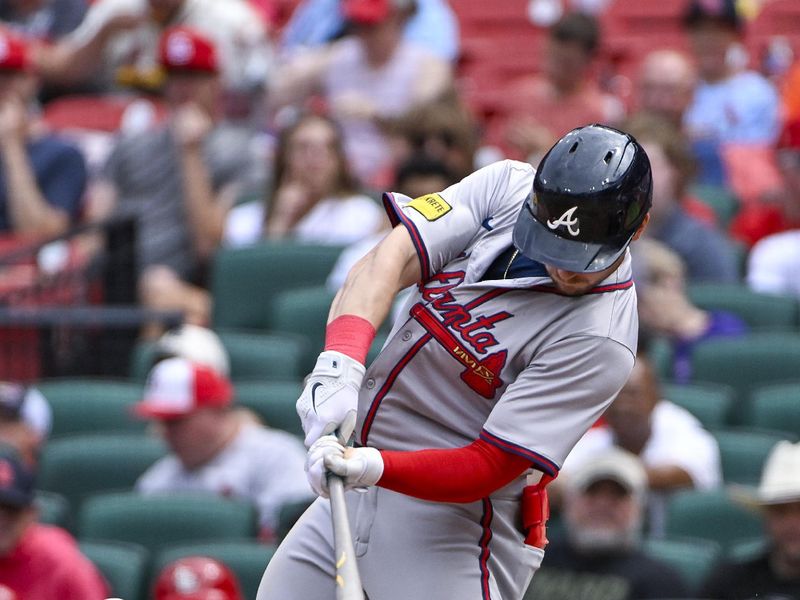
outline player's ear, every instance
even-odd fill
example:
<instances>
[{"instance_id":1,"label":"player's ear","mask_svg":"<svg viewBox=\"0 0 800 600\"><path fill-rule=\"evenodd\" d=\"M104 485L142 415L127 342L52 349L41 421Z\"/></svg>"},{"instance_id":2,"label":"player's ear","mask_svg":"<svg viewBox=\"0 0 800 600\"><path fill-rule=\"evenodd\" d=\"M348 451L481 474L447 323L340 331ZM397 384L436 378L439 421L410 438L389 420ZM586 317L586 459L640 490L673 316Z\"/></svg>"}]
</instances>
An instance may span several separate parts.
<instances>
[{"instance_id":1,"label":"player's ear","mask_svg":"<svg viewBox=\"0 0 800 600\"><path fill-rule=\"evenodd\" d=\"M639 239L646 229L650 219L650 213L648 212L645 217L640 226L639 226L632 239L634 241Z\"/></svg>"}]
</instances>

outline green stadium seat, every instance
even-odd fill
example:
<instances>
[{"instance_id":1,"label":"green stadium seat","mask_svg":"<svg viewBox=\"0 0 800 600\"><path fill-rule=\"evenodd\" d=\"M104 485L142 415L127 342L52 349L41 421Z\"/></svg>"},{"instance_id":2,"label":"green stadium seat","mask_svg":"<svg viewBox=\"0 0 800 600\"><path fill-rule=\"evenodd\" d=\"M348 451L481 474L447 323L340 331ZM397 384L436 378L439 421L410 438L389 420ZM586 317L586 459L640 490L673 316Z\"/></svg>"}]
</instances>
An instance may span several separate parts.
<instances>
[{"instance_id":1,"label":"green stadium seat","mask_svg":"<svg viewBox=\"0 0 800 600\"><path fill-rule=\"evenodd\" d=\"M276 529L276 535L279 540L284 538L296 522L313 502L313 500L302 500L304 501L289 502L282 505L279 511L278 523Z\"/></svg>"},{"instance_id":2,"label":"green stadium seat","mask_svg":"<svg viewBox=\"0 0 800 600\"><path fill-rule=\"evenodd\" d=\"M159 439L152 436L131 434L69 435L53 440L45 446L40 462L38 484L42 489L61 494L68 500L76 514L85 498L99 492L131 490L137 479L146 469L167 452L165 444Z\"/></svg>"},{"instance_id":3,"label":"green stadium seat","mask_svg":"<svg viewBox=\"0 0 800 600\"><path fill-rule=\"evenodd\" d=\"M38 522L48 525L58 526L64 528L68 527L70 516L70 506L69 502L63 495L53 492L37 490L35 500L35 505L38 511Z\"/></svg>"},{"instance_id":4,"label":"green stadium seat","mask_svg":"<svg viewBox=\"0 0 800 600\"><path fill-rule=\"evenodd\" d=\"M94 433L102 431L127 432L143 432L146 424L130 415L130 406L140 399L142 391L141 386L130 382L77 378L57 379L45 380L36 385L51 405L53 416L53 425L50 437L78 433Z\"/></svg>"},{"instance_id":5,"label":"green stadium seat","mask_svg":"<svg viewBox=\"0 0 800 600\"><path fill-rule=\"evenodd\" d=\"M755 427L784 430L800 436L800 382L772 385L759 388L753 392L750 407L751 412L750 421Z\"/></svg>"},{"instance_id":6,"label":"green stadium seat","mask_svg":"<svg viewBox=\"0 0 800 600\"><path fill-rule=\"evenodd\" d=\"M250 599L255 598L264 571L277 547L252 541L241 541L239 542L213 542L182 545L166 548L155 558L151 580L154 582L161 570L172 561L189 556L207 556L219 560L232 570L240 583L243 598Z\"/></svg>"},{"instance_id":7,"label":"green stadium seat","mask_svg":"<svg viewBox=\"0 0 800 600\"><path fill-rule=\"evenodd\" d=\"M236 403L253 411L261 418L266 425L303 437L302 427L295 408L295 404L302 390L301 382L297 381L269 381L265 382L244 382L236 385Z\"/></svg>"},{"instance_id":8,"label":"green stadium seat","mask_svg":"<svg viewBox=\"0 0 800 600\"><path fill-rule=\"evenodd\" d=\"M219 336L229 355L231 366L231 378L235 383L241 381L282 379L294 377L300 378L308 372L304 365L308 344L302 336L270 334L252 331L220 330ZM130 370L131 378L143 384L153 361L155 349L154 342L140 341L134 348L131 359Z\"/></svg>"},{"instance_id":9,"label":"green stadium seat","mask_svg":"<svg viewBox=\"0 0 800 600\"><path fill-rule=\"evenodd\" d=\"M710 384L662 384L662 397L686 409L698 419L706 429L710 429L723 427L726 423L734 401L734 391L730 388L722 385Z\"/></svg>"},{"instance_id":10,"label":"green stadium seat","mask_svg":"<svg viewBox=\"0 0 800 600\"><path fill-rule=\"evenodd\" d=\"M80 551L94 563L101 572L109 584L111 595L126 600L146 600L145 590L148 564L150 558L148 550L140 545L129 543L106 541L102 542L84 540L79 542Z\"/></svg>"},{"instance_id":11,"label":"green stadium seat","mask_svg":"<svg viewBox=\"0 0 800 600\"><path fill-rule=\"evenodd\" d=\"M720 226L725 229L739 209L739 203L737 198L724 187L707 184L696 184L690 188L690 193L703 203L711 207L717 217Z\"/></svg>"},{"instance_id":12,"label":"green stadium seat","mask_svg":"<svg viewBox=\"0 0 800 600\"><path fill-rule=\"evenodd\" d=\"M647 555L668 564L681 574L690 592L697 592L712 569L722 557L722 549L720 545L712 541L697 538L665 539L646 539L643 544L643 549Z\"/></svg>"},{"instance_id":13,"label":"green stadium seat","mask_svg":"<svg viewBox=\"0 0 800 600\"><path fill-rule=\"evenodd\" d=\"M710 382L728 385L735 389L737 394L730 421L734 424L745 424L750 411L748 405L751 392L762 385L785 382L797 378L797 369L800 364L800 334L778 333L752 333L735 339L714 339L699 343L692 354L693 382Z\"/></svg>"},{"instance_id":14,"label":"green stadium seat","mask_svg":"<svg viewBox=\"0 0 800 600\"><path fill-rule=\"evenodd\" d=\"M751 560L766 550L769 545L768 539L764 536L757 537L743 540L734 544L728 549L727 559L738 562Z\"/></svg>"},{"instance_id":15,"label":"green stadium seat","mask_svg":"<svg viewBox=\"0 0 800 600\"><path fill-rule=\"evenodd\" d=\"M341 247L303 244L291 242L266 242L257 245L240 248L219 250L214 258L211 275L211 290L214 303L213 320L215 328L222 327L248 329L269 329L273 327L274 298L280 293L290 289L324 284L341 251Z\"/></svg>"},{"instance_id":16,"label":"green stadium seat","mask_svg":"<svg viewBox=\"0 0 800 600\"><path fill-rule=\"evenodd\" d=\"M252 504L241 500L227 499L208 494L181 494L143 495L131 492L94 495L85 501L80 512L78 533L81 539L116 540L141 544L152 552L157 552L168 545L212 540L216 541L254 539L256 534L256 512Z\"/></svg>"},{"instance_id":17,"label":"green stadium seat","mask_svg":"<svg viewBox=\"0 0 800 600\"><path fill-rule=\"evenodd\" d=\"M725 553L735 543L758 536L762 534L762 523L758 514L735 502L724 489L707 491L689 490L674 493L669 499L667 504L666 537L673 538L697 537L717 542Z\"/></svg>"},{"instance_id":18,"label":"green stadium seat","mask_svg":"<svg viewBox=\"0 0 800 600\"><path fill-rule=\"evenodd\" d=\"M318 354L322 351L324 345L325 331L329 310L335 294L324 286L313 287L287 290L276 295L273 305L273 329L278 332L287 332L294 335L301 335L307 342L307 352L302 365L307 373L313 369Z\"/></svg>"},{"instance_id":19,"label":"green stadium seat","mask_svg":"<svg viewBox=\"0 0 800 600\"><path fill-rule=\"evenodd\" d=\"M759 482L764 463L773 446L783 439L787 439L787 434L769 431L742 428L711 431L719 446L724 483L755 485Z\"/></svg>"},{"instance_id":20,"label":"green stadium seat","mask_svg":"<svg viewBox=\"0 0 800 600\"><path fill-rule=\"evenodd\" d=\"M795 297L757 293L741 285L725 284L707 284L691 284L687 291L692 302L703 309L712 310L724 310L735 314L747 323L751 328L759 330L790 330L796 327L798 319L798 302Z\"/></svg>"},{"instance_id":21,"label":"green stadium seat","mask_svg":"<svg viewBox=\"0 0 800 600\"><path fill-rule=\"evenodd\" d=\"M652 364L659 379L663 381L670 381L673 377L673 356L674 352L669 339L660 337L656 337L651 341L649 349L647 353L649 359Z\"/></svg>"}]
</instances>

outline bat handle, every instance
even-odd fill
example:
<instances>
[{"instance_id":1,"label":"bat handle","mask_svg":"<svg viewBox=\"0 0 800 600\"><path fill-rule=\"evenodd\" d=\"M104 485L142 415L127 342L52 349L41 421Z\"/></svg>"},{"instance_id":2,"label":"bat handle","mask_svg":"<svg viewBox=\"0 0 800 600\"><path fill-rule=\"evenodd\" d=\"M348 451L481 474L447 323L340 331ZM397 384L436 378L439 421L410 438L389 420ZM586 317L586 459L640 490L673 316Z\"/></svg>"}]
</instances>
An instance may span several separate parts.
<instances>
[{"instance_id":1,"label":"bat handle","mask_svg":"<svg viewBox=\"0 0 800 600\"><path fill-rule=\"evenodd\" d=\"M354 550L345 500L343 481L338 475L328 474L328 480L334 538L336 578L336 600L364 600L364 596Z\"/></svg>"}]
</instances>

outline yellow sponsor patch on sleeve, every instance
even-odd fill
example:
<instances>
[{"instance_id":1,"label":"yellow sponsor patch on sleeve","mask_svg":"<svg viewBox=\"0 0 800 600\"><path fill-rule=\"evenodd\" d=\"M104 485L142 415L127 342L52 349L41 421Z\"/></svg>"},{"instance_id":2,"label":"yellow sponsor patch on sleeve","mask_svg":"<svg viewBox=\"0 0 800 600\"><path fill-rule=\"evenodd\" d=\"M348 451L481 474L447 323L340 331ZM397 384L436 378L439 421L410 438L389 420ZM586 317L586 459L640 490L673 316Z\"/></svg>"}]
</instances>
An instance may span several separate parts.
<instances>
[{"instance_id":1,"label":"yellow sponsor patch on sleeve","mask_svg":"<svg viewBox=\"0 0 800 600\"><path fill-rule=\"evenodd\" d=\"M407 204L422 215L427 221L433 221L443 216L453 209L443 198L437 193L435 194L430 194L416 198Z\"/></svg>"}]
</instances>

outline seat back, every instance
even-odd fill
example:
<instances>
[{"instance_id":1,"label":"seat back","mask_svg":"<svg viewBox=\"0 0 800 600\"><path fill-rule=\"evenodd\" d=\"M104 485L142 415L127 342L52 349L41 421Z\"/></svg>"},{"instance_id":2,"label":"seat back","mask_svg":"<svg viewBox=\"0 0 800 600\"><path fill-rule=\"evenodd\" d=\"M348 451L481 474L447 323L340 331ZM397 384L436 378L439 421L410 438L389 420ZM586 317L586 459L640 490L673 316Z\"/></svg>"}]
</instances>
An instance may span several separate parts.
<instances>
[{"instance_id":1,"label":"seat back","mask_svg":"<svg viewBox=\"0 0 800 600\"><path fill-rule=\"evenodd\" d=\"M253 411L270 427L281 429L290 433L303 437L302 427L295 408L295 404L302 390L300 381L270 381L268 382L244 382L236 386L236 403Z\"/></svg>"},{"instance_id":2,"label":"seat back","mask_svg":"<svg viewBox=\"0 0 800 600\"><path fill-rule=\"evenodd\" d=\"M779 330L790 330L796 327L798 320L798 302L795 298L788 296L758 293L740 285L707 283L689 285L688 294L692 302L701 308L709 310L723 310L736 314L752 328L762 330L768 329Z\"/></svg>"},{"instance_id":3,"label":"seat back","mask_svg":"<svg viewBox=\"0 0 800 600\"><path fill-rule=\"evenodd\" d=\"M749 485L757 485L760 479L764 464L773 447L780 441L787 438L787 434L772 431L743 428L716 430L712 432L719 446L721 464L724 481L729 484L733 483Z\"/></svg>"},{"instance_id":4,"label":"seat back","mask_svg":"<svg viewBox=\"0 0 800 600\"><path fill-rule=\"evenodd\" d=\"M755 427L784 430L800 436L800 382L772 385L759 388L753 392L750 408L751 412L750 421Z\"/></svg>"},{"instance_id":5,"label":"seat back","mask_svg":"<svg viewBox=\"0 0 800 600\"><path fill-rule=\"evenodd\" d=\"M104 576L109 585L111 595L128 600L146 600L145 590L146 586L147 571L150 555L146 548L137 544L119 542L82 540L79 544L81 552L94 563Z\"/></svg>"},{"instance_id":6,"label":"seat back","mask_svg":"<svg viewBox=\"0 0 800 600\"><path fill-rule=\"evenodd\" d=\"M670 384L665 384L661 386L663 396L670 401L686 409L698 419L706 429L720 428L727 424L728 417L734 403L734 391L726 386L715 384L688 384L684 385Z\"/></svg>"},{"instance_id":7,"label":"seat back","mask_svg":"<svg viewBox=\"0 0 800 600\"><path fill-rule=\"evenodd\" d=\"M690 592L698 592L701 586L715 565L722 557L722 548L717 542L697 538L669 539L651 539L644 540L643 548L646 554L655 559L665 562L674 568L683 578Z\"/></svg>"}]
</instances>

